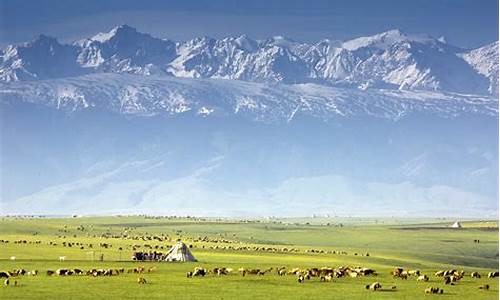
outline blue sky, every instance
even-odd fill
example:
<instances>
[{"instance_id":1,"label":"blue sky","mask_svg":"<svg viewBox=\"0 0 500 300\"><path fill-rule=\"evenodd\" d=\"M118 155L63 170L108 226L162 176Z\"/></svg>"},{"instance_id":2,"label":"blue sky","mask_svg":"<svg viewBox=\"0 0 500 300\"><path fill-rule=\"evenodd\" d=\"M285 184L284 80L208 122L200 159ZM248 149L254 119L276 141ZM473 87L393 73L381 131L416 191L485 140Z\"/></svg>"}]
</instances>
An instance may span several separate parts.
<instances>
[{"instance_id":1,"label":"blue sky","mask_svg":"<svg viewBox=\"0 0 500 300\"><path fill-rule=\"evenodd\" d=\"M463 47L472 48L498 40L498 0L376 0L289 0L285 1L265 0L244 1L224 0L176 1L94 0L80 1L31 0L0 0L0 46L25 41L40 33L56 36L63 41L70 41L108 30L118 24L126 23L155 36L177 40L183 40L202 35L217 37L242 34L246 34L253 38L263 38L275 35L284 35L300 41L313 41L325 38L343 40L359 36L368 35L394 28L398 28L410 33L427 33L436 37L444 36L450 43Z\"/></svg>"}]
</instances>

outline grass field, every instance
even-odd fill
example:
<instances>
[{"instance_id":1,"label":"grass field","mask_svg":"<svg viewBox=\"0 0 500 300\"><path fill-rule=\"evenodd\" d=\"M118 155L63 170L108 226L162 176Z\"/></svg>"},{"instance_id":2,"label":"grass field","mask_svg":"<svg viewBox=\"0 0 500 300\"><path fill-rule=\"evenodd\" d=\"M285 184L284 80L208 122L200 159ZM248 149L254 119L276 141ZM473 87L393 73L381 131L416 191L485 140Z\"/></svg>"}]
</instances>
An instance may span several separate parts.
<instances>
[{"instance_id":1,"label":"grass field","mask_svg":"<svg viewBox=\"0 0 500 300\"><path fill-rule=\"evenodd\" d=\"M0 221L0 270L8 271L13 269L40 270L40 275L15 277L18 284L0 288L0 299L201 299L415 299L441 297L449 299L498 299L498 278L487 278L487 272L498 270L498 221L464 221L462 229L450 229L451 220L351 219L291 219L248 221L181 218L150 218L135 216L131 217L40 218L23 218L3 217ZM354 278L341 277L325 284L315 277L300 284L295 275L279 276L273 271L262 276L241 276L236 270L241 267L266 269L284 266L288 268L337 267L342 266L361 266L375 269L379 275ZM130 260L134 246L146 251L157 246L159 251L165 252L178 238L193 246L192 252L199 262L191 263L135 262ZM124 273L116 276L102 277L80 276L46 276L45 270L63 268L133 268L142 265L147 268L156 267L154 271L140 275ZM186 272L197 266L208 268L229 267L235 270L234 274L223 276L209 275L202 278L186 278ZM388 274L397 266L407 269L418 269L430 277L430 282L417 282L415 276L403 281ZM440 269L463 269L467 275L454 286L445 285L442 279L432 275ZM228 249L243 246L296 249L295 253ZM444 289L444 295L426 295L423 290L429 286L437 286ZM364 285L379 281L386 290L374 292L366 290ZM310 253L310 249L326 251L342 251L348 254ZM468 275L473 271L481 272L482 279L473 279ZM64 247L63 242L77 242L84 246ZM146 278L148 285L136 284L139 276ZM488 292L477 288L484 284L490 284ZM154 236L162 237L163 241L142 239ZM100 247L100 242L112 245L108 248ZM66 256L66 261L59 261L59 256ZM102 253L105 261L97 261ZM395 291L389 288L396 285Z\"/></svg>"}]
</instances>

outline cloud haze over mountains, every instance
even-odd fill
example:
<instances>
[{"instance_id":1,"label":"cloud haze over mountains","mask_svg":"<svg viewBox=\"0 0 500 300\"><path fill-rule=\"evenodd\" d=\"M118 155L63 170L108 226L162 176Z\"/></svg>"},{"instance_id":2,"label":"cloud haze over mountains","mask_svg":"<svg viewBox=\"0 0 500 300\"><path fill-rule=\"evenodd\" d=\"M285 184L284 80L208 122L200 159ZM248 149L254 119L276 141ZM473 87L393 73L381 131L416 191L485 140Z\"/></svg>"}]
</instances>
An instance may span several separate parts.
<instances>
[{"instance_id":1,"label":"cloud haze over mountains","mask_svg":"<svg viewBox=\"0 0 500 300\"><path fill-rule=\"evenodd\" d=\"M349 215L468 216L496 215L498 211L498 42L475 49L463 49L426 35L413 35L394 30L341 42L328 40L305 44L279 36L261 40L240 36L217 39L202 37L187 41L159 39L122 24L108 32L68 44L60 43L54 38L42 35L24 44L7 46L0 54L0 96L2 119L1 209L3 213L138 213L220 215L302 215L322 213Z\"/></svg>"}]
</instances>

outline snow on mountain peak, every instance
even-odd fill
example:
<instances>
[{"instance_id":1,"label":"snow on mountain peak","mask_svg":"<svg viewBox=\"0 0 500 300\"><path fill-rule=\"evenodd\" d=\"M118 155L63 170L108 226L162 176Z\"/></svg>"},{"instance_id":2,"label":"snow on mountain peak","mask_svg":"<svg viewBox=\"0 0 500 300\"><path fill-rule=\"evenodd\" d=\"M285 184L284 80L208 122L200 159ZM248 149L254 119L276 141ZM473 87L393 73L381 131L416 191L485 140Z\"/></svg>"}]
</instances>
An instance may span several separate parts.
<instances>
[{"instance_id":1,"label":"snow on mountain peak","mask_svg":"<svg viewBox=\"0 0 500 300\"><path fill-rule=\"evenodd\" d=\"M240 48L246 51L251 52L255 51L257 49L258 45L256 41L248 37L247 35L243 34L236 38L235 41Z\"/></svg>"},{"instance_id":2,"label":"snow on mountain peak","mask_svg":"<svg viewBox=\"0 0 500 300\"><path fill-rule=\"evenodd\" d=\"M461 54L459 55L466 61L478 72L484 76L489 79L490 83L488 90L491 94L498 94L499 86L499 66L498 62L499 52L499 41L490 44Z\"/></svg>"},{"instance_id":3,"label":"snow on mountain peak","mask_svg":"<svg viewBox=\"0 0 500 300\"><path fill-rule=\"evenodd\" d=\"M125 35L141 34L136 30L136 29L126 24L121 25L114 28L108 32L98 33L89 40L96 41L103 43L108 41L118 36Z\"/></svg>"},{"instance_id":4,"label":"snow on mountain peak","mask_svg":"<svg viewBox=\"0 0 500 300\"><path fill-rule=\"evenodd\" d=\"M350 40L343 43L343 48L353 51L362 48L367 47L371 47L379 49L384 50L393 45L400 42L409 41L413 41L422 43L434 40L431 37L423 35L410 35L405 33L398 29L393 29L391 30L367 37L361 37Z\"/></svg>"},{"instance_id":5,"label":"snow on mountain peak","mask_svg":"<svg viewBox=\"0 0 500 300\"><path fill-rule=\"evenodd\" d=\"M361 37L341 42L326 39L312 44L298 42L282 36L276 36L262 40L254 40L245 35L216 39L208 37L199 37L188 41L175 43L169 40L156 38L125 24L70 45L62 45L54 38L42 36L31 42L16 46L8 46L0 55L0 81L11 81L44 79L86 73L125 73L141 75L158 75L197 78L219 78L272 83L301 83L314 82L322 84L354 87L423 90L440 90L472 94L498 94L498 75L493 71L498 70L498 47L468 52L448 44L443 40L424 35L408 34L396 29L365 37ZM44 56L52 57L49 64Z\"/></svg>"}]
</instances>

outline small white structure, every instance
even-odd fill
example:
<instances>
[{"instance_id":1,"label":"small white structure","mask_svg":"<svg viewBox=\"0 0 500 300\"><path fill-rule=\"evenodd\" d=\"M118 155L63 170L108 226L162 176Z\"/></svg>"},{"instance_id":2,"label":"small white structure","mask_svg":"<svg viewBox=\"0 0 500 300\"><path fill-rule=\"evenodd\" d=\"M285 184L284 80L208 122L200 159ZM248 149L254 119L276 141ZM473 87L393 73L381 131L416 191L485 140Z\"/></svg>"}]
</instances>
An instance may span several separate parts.
<instances>
[{"instance_id":1,"label":"small white structure","mask_svg":"<svg viewBox=\"0 0 500 300\"><path fill-rule=\"evenodd\" d=\"M165 259L165 261L172 262L176 262L197 261L193 255L191 253L189 249L183 242L179 241L167 252Z\"/></svg>"},{"instance_id":2,"label":"small white structure","mask_svg":"<svg viewBox=\"0 0 500 300\"><path fill-rule=\"evenodd\" d=\"M462 225L457 221L450 226L452 228L462 228Z\"/></svg>"}]
</instances>

